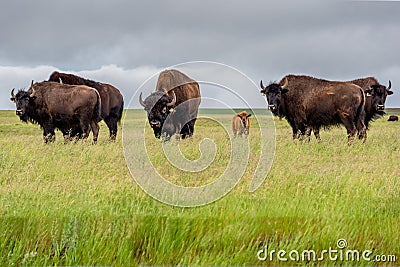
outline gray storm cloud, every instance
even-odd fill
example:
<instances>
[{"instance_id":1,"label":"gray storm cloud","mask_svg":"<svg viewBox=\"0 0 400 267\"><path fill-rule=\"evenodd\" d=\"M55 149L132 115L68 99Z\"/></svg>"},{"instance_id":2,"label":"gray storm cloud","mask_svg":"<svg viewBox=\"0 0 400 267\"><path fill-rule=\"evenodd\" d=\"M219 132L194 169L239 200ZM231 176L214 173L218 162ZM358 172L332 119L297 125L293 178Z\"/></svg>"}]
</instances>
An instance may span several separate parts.
<instances>
[{"instance_id":1,"label":"gray storm cloud","mask_svg":"<svg viewBox=\"0 0 400 267\"><path fill-rule=\"evenodd\" d=\"M11 88L27 87L32 79L45 80L53 70L69 71L118 86L126 97L130 97L145 80L158 71L166 67L187 61L206 60L224 63L242 71L257 83L262 79L266 81L278 80L287 73L306 74L327 79L346 80L367 76L375 76L384 85L391 79L395 94L387 99L388 106L400 107L400 34L400 2L323 1L199 1L67 1L3 1L0 5L0 34L2 40L0 44L0 109L14 109L8 98ZM252 104L259 106L258 100Z\"/></svg>"}]
</instances>

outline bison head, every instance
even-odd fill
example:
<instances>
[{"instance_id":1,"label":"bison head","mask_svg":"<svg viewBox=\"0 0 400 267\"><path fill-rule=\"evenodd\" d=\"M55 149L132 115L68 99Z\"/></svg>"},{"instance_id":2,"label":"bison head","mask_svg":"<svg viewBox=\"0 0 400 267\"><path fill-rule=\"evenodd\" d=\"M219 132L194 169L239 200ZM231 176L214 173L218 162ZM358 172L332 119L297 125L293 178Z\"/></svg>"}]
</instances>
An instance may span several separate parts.
<instances>
[{"instance_id":1,"label":"bison head","mask_svg":"<svg viewBox=\"0 0 400 267\"><path fill-rule=\"evenodd\" d=\"M247 114L247 112L243 111L238 113L237 112L237 116L241 119L243 127L244 127L245 134L247 135L248 134L247 130L248 131L249 122L249 118L251 115L252 114Z\"/></svg>"},{"instance_id":2,"label":"bison head","mask_svg":"<svg viewBox=\"0 0 400 267\"><path fill-rule=\"evenodd\" d=\"M28 121L27 110L29 106L36 98L35 93L35 91L32 87L32 93L30 93L26 91L20 90L15 96L13 88L11 92L11 96L10 100L16 104L16 115L19 116L22 121L26 122Z\"/></svg>"},{"instance_id":3,"label":"bison head","mask_svg":"<svg viewBox=\"0 0 400 267\"><path fill-rule=\"evenodd\" d=\"M163 130L163 126L165 121L170 113L174 112L174 108L176 101L176 97L174 93L172 98L168 96L167 92L157 91L149 95L144 101L142 98L142 93L140 94L139 99L140 104L142 105L147 113L149 123L153 130L156 138L160 138ZM172 135L172 133L168 133L166 134Z\"/></svg>"},{"instance_id":4,"label":"bison head","mask_svg":"<svg viewBox=\"0 0 400 267\"><path fill-rule=\"evenodd\" d=\"M383 85L377 84L372 85L369 89L365 91L367 98L368 103L373 110L379 112L383 112L385 108L385 104L386 98L389 95L393 94L393 92L389 90L391 89L391 83L389 79L389 84L387 88Z\"/></svg>"},{"instance_id":5,"label":"bison head","mask_svg":"<svg viewBox=\"0 0 400 267\"><path fill-rule=\"evenodd\" d=\"M271 110L274 115L279 115L279 109L281 105L282 101L282 94L284 94L288 92L287 85L288 82L286 78L283 86L280 86L282 85L276 83L272 83L267 86L264 86L261 79L260 86L263 89L260 91L262 95L266 96L268 104L268 108Z\"/></svg>"}]
</instances>

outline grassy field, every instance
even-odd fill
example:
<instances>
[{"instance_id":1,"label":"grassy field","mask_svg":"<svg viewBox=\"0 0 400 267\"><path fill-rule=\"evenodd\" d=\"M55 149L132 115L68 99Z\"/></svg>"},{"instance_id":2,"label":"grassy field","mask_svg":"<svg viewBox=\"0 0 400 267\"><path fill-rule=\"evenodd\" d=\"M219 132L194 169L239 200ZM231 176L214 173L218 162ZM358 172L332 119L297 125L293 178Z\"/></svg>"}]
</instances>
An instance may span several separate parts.
<instances>
[{"instance_id":1,"label":"grassy field","mask_svg":"<svg viewBox=\"0 0 400 267\"><path fill-rule=\"evenodd\" d=\"M190 265L194 266L275 265L400 265L400 122L387 122L387 117L372 123L366 144L356 141L352 146L348 146L344 127L321 132L322 143L317 143L313 137L310 143L291 140L291 131L285 120L276 120L276 152L273 166L265 181L257 191L251 193L247 190L260 153L257 130L252 130L249 140L252 151L249 163L243 177L235 188L223 198L211 204L195 208L181 208L167 205L155 200L142 191L132 178L124 159L121 133L114 144L107 142L107 127L101 122L99 142L94 146L90 141L64 144L59 131L55 143L44 145L40 126L21 123L13 111L0 111L0 266L101 265L125 266L148 265ZM221 174L228 160L229 145L226 133L212 122L201 118L196 125L195 137L188 140L182 140L179 145L184 155L191 160L199 157L198 142L205 137L213 138L218 149L212 166L196 176L177 170L167 163L160 147L161 143L146 132L151 160L160 172L178 185L197 186L210 182ZM277 258L277 250L285 250L287 259L290 251L316 250L318 254L330 248L344 252L348 249L362 251L371 250L370 260L348 261L339 257L332 261L327 255L321 260L282 261ZM261 262L256 255L268 245L268 253L275 250L272 258ZM337 249L338 239L346 239L346 249ZM378 255L387 262L374 261ZM400 110L392 109L389 113L400 114ZM202 114L219 112L203 110Z\"/></svg>"}]
</instances>

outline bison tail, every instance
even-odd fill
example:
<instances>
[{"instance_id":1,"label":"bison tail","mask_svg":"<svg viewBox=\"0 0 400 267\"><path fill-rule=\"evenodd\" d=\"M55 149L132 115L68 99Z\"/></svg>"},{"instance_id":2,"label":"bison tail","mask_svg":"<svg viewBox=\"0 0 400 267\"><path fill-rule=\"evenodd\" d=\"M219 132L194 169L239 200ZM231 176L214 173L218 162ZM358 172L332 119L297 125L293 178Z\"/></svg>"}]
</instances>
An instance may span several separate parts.
<instances>
[{"instance_id":1,"label":"bison tail","mask_svg":"<svg viewBox=\"0 0 400 267\"><path fill-rule=\"evenodd\" d=\"M95 90L96 92L97 98L97 102L94 109L94 118L96 118L97 122L101 121L102 120L101 113L101 99L99 94L97 90Z\"/></svg>"},{"instance_id":2,"label":"bison tail","mask_svg":"<svg viewBox=\"0 0 400 267\"><path fill-rule=\"evenodd\" d=\"M359 106L357 110L357 113L355 118L357 122L360 118L361 116L365 116L364 112L365 100L365 96L364 92L360 87L361 96L362 96L360 105ZM364 118L362 118L360 119L364 120Z\"/></svg>"},{"instance_id":3,"label":"bison tail","mask_svg":"<svg viewBox=\"0 0 400 267\"><path fill-rule=\"evenodd\" d=\"M364 92L360 87L361 98L361 102L357 109L357 110L356 114L354 123L355 122L358 131L359 139L364 138L364 142L365 142L366 136L366 131L367 127L365 124L365 100L365 96Z\"/></svg>"},{"instance_id":4,"label":"bison tail","mask_svg":"<svg viewBox=\"0 0 400 267\"><path fill-rule=\"evenodd\" d=\"M119 107L119 110L117 116L117 122L120 122L122 117L124 105L124 102L122 98L120 109Z\"/></svg>"}]
</instances>

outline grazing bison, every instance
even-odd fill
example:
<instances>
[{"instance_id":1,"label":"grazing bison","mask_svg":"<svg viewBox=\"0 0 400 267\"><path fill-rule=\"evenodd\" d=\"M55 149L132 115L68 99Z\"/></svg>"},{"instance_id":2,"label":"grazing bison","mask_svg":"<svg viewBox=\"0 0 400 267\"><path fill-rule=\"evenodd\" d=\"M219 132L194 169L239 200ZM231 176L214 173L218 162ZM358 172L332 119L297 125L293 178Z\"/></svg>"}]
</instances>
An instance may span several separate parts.
<instances>
[{"instance_id":1,"label":"grazing bison","mask_svg":"<svg viewBox=\"0 0 400 267\"><path fill-rule=\"evenodd\" d=\"M388 121L398 121L399 119L397 115L390 115L388 119Z\"/></svg>"},{"instance_id":2,"label":"grazing bison","mask_svg":"<svg viewBox=\"0 0 400 267\"><path fill-rule=\"evenodd\" d=\"M62 73L54 71L49 78L49 81L58 82L73 85L85 85L94 88L99 92L101 99L102 103L101 116L104 121L109 129L110 136L110 140L115 140L117 133L117 123L121 120L122 116L123 109L124 103L123 97L119 90L112 85L93 81L72 74Z\"/></svg>"},{"instance_id":3,"label":"grazing bison","mask_svg":"<svg viewBox=\"0 0 400 267\"><path fill-rule=\"evenodd\" d=\"M232 123L232 130L234 134L235 138L237 135L241 136L244 134L246 137L249 133L250 123L250 119L248 118L252 115L247 113L246 111L242 111L233 116Z\"/></svg>"},{"instance_id":4,"label":"grazing bison","mask_svg":"<svg viewBox=\"0 0 400 267\"><path fill-rule=\"evenodd\" d=\"M100 120L101 106L101 99L99 93L91 87L80 85L69 85L52 82L42 82L32 84L28 91L21 90L14 94L14 88L11 92L11 99L16 105L16 115L20 116L20 121L38 123L43 129L43 134L45 143L55 141L55 128L59 129L66 139L69 132L79 130L82 134L82 138L87 138L91 128L93 132L93 142L97 141L99 129L98 122Z\"/></svg>"},{"instance_id":5,"label":"grazing bison","mask_svg":"<svg viewBox=\"0 0 400 267\"><path fill-rule=\"evenodd\" d=\"M359 86L363 89L366 96L365 106L364 108L365 114L364 123L367 129L369 129L369 123L383 116L386 113L384 112L386 97L394 92L390 91L391 87L391 83L389 79L389 84L387 88L383 85L379 84L380 83L373 77L364 78L357 79L350 81L350 82L355 84ZM319 139L320 141L319 128L313 128L314 134L318 141ZM308 129L308 134L311 134L311 129Z\"/></svg>"},{"instance_id":6,"label":"grazing bison","mask_svg":"<svg viewBox=\"0 0 400 267\"><path fill-rule=\"evenodd\" d=\"M192 136L194 131L194 127L196 120L201 99L199 85L198 83L184 74L176 70L165 70L160 73L158 79L155 91L144 100L142 98L142 93L140 94L139 101L147 113L148 120L156 138L160 138L163 133L168 140L174 134L180 134L183 139Z\"/></svg>"},{"instance_id":7,"label":"grazing bison","mask_svg":"<svg viewBox=\"0 0 400 267\"><path fill-rule=\"evenodd\" d=\"M336 82L319 79L307 76L287 75L278 83L272 83L266 86L260 81L261 93L266 96L268 102L268 106L274 115L285 117L292 128L293 134L293 138L297 138L299 131L301 136L305 135L307 130L313 128L327 127L342 124L346 127L349 143L353 139L358 130L359 139L366 139L366 128L364 124L364 113L365 95L360 87L350 82Z\"/></svg>"}]
</instances>

